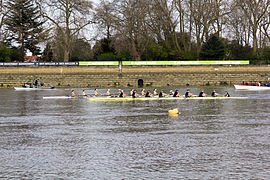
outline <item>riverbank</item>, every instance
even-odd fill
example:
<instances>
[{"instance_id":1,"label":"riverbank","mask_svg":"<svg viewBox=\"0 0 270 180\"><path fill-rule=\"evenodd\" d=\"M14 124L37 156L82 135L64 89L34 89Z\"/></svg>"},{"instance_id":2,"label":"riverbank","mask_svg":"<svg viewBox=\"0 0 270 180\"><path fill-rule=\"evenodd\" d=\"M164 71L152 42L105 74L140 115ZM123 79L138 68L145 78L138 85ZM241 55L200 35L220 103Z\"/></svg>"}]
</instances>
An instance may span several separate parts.
<instances>
[{"instance_id":1,"label":"riverbank","mask_svg":"<svg viewBox=\"0 0 270 180\"><path fill-rule=\"evenodd\" d=\"M92 88L123 87L154 87L177 86L213 86L226 85L228 86L241 83L244 81L251 82L261 81L262 82L268 82L270 75L270 66L179 66L139 67L125 66L120 72L117 66L115 67L99 67L44 67L22 68L10 67L0 68L0 88L11 88L15 86L20 86L27 82L32 82L36 79L46 83L50 83L56 87Z\"/></svg>"}]
</instances>

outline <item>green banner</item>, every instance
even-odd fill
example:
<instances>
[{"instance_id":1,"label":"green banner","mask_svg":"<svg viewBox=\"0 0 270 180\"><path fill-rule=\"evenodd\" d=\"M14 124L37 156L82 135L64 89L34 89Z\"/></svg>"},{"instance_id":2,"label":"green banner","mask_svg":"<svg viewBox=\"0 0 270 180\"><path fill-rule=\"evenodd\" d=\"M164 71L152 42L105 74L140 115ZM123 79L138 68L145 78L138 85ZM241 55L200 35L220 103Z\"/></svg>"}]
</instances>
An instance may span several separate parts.
<instances>
[{"instance_id":1,"label":"green banner","mask_svg":"<svg viewBox=\"0 0 270 180\"><path fill-rule=\"evenodd\" d=\"M79 66L115 66L119 65L119 62L117 61L80 61L79 64Z\"/></svg>"},{"instance_id":2,"label":"green banner","mask_svg":"<svg viewBox=\"0 0 270 180\"><path fill-rule=\"evenodd\" d=\"M249 61L123 61L122 64L125 65L137 66L142 65L177 65L245 65L249 64Z\"/></svg>"}]
</instances>

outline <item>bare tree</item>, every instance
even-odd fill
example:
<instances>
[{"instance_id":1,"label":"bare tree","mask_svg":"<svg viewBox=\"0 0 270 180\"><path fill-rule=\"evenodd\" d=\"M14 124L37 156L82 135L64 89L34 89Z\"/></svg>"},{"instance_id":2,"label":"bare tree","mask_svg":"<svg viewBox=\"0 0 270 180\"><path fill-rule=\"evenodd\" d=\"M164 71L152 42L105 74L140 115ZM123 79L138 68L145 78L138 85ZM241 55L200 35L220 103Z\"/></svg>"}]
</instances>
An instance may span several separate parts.
<instances>
[{"instance_id":1,"label":"bare tree","mask_svg":"<svg viewBox=\"0 0 270 180\"><path fill-rule=\"evenodd\" d=\"M148 17L146 9L147 9L146 1L142 0L114 0L113 3L115 6L115 12L113 17L114 19L113 28L115 28L117 32L116 35L119 38L126 39L127 45L128 46L132 56L133 56L133 59L137 60L141 60L142 55L149 43L151 38L150 32L146 22L147 22L147 17Z\"/></svg>"},{"instance_id":2,"label":"bare tree","mask_svg":"<svg viewBox=\"0 0 270 180\"><path fill-rule=\"evenodd\" d=\"M267 9L268 14L267 12L264 17L263 16L261 26L262 30L262 33L265 38L264 37L264 42L263 42L265 45L270 47L270 6L268 6L268 11Z\"/></svg>"},{"instance_id":3,"label":"bare tree","mask_svg":"<svg viewBox=\"0 0 270 180\"><path fill-rule=\"evenodd\" d=\"M230 30L229 34L233 37L231 38L235 39L239 44L244 45L248 45L249 43L247 37L246 39L248 32L248 28L247 23L248 25L247 19L239 9L232 9L232 13L229 16L230 22L229 20L228 28Z\"/></svg>"},{"instance_id":4,"label":"bare tree","mask_svg":"<svg viewBox=\"0 0 270 180\"><path fill-rule=\"evenodd\" d=\"M208 40L209 39L211 34L215 34L219 37L222 36L223 30L224 32L224 27L223 27L227 22L228 16L231 12L229 8L229 4L228 1L222 0L210 0L204 1L190 0L186 0L184 4L185 4L187 13L186 14L188 20L185 24L189 24L189 29L190 37L194 37L196 39L197 47L197 54L200 52L201 46L203 42ZM191 45L189 45L189 50L191 50Z\"/></svg>"},{"instance_id":5,"label":"bare tree","mask_svg":"<svg viewBox=\"0 0 270 180\"><path fill-rule=\"evenodd\" d=\"M5 24L6 18L10 10L7 7L7 0L0 0L0 40L3 40L4 36L4 34L8 33L6 32L3 31L3 27Z\"/></svg>"},{"instance_id":6,"label":"bare tree","mask_svg":"<svg viewBox=\"0 0 270 180\"><path fill-rule=\"evenodd\" d=\"M174 49L179 55L182 51L179 40L184 40L181 38L179 38L179 31L177 31L177 30L179 23L181 23L179 27L182 31L183 34L184 32L184 17L183 10L181 6L181 1L177 2L173 0L151 0L153 1L149 1L148 12L150 14L149 21L149 27L154 35L155 35L159 43L160 42L164 42L164 46L168 49ZM178 14L176 14L176 5L178 5Z\"/></svg>"},{"instance_id":7,"label":"bare tree","mask_svg":"<svg viewBox=\"0 0 270 180\"><path fill-rule=\"evenodd\" d=\"M101 0L97 8L95 8L95 13L94 18L97 23L98 21L98 26L100 26L101 31L105 30L105 34L107 39L111 39L110 38L112 34L114 21L114 8L113 3L103 0Z\"/></svg>"},{"instance_id":8,"label":"bare tree","mask_svg":"<svg viewBox=\"0 0 270 180\"><path fill-rule=\"evenodd\" d=\"M229 16L231 13L230 5L230 1L224 0L215 0L213 1L214 7L213 5L214 16L214 20L212 25L214 30L213 33L217 34L218 37L222 37L223 32L224 28L224 24L225 26L227 24L229 20L228 21Z\"/></svg>"},{"instance_id":9,"label":"bare tree","mask_svg":"<svg viewBox=\"0 0 270 180\"><path fill-rule=\"evenodd\" d=\"M188 51L191 52L191 44L192 38L193 24L194 20L193 19L193 0L187 0L186 4L188 13L187 15L188 19L188 23L186 24L189 24L189 42Z\"/></svg>"},{"instance_id":10,"label":"bare tree","mask_svg":"<svg viewBox=\"0 0 270 180\"><path fill-rule=\"evenodd\" d=\"M42 12L42 15L50 21L60 33L63 38L64 52L64 60L65 62L69 61L70 51L71 53L71 47L72 37L76 35L82 31L89 24L93 23L89 17L92 6L92 2L88 0L36 0Z\"/></svg>"},{"instance_id":11,"label":"bare tree","mask_svg":"<svg viewBox=\"0 0 270 180\"><path fill-rule=\"evenodd\" d=\"M185 20L186 14L185 12L186 10L184 6L184 0L174 0L175 6L178 13L179 19L179 24L180 36L181 42L183 46L184 51L187 52L187 49L185 35L185 26L186 22Z\"/></svg>"},{"instance_id":12,"label":"bare tree","mask_svg":"<svg viewBox=\"0 0 270 180\"><path fill-rule=\"evenodd\" d=\"M191 3L189 4L190 12L192 12L192 17L191 17L193 24L194 28L194 35L196 39L197 47L197 53L198 55L201 49L202 43L204 39L206 40L208 39L209 27L212 22L213 18L212 19L213 15L211 11L208 10L211 9L211 8L209 3L205 1L192 1L192 5Z\"/></svg>"},{"instance_id":13,"label":"bare tree","mask_svg":"<svg viewBox=\"0 0 270 180\"><path fill-rule=\"evenodd\" d=\"M269 0L195 0L114 0L110 3L110 1L102 0L96 14L97 20L108 38L113 34L118 42L126 42L125 48L128 48L135 59L140 60L145 48L153 41L163 45L166 49L173 50L181 55L184 52L191 52L191 42L195 42L197 46L196 49L198 55L203 42L207 41L213 33L220 37L225 37L228 39L236 39L241 45L249 45L253 40L253 48L258 50L258 41L257 36L259 36L261 46L267 41L269 41L269 23L270 19Z\"/></svg>"},{"instance_id":14,"label":"bare tree","mask_svg":"<svg viewBox=\"0 0 270 180\"><path fill-rule=\"evenodd\" d=\"M235 0L236 7L239 7L243 12L247 19L252 32L253 44L253 53L256 54L257 54L258 44L258 33L260 24L267 13L269 13L270 0Z\"/></svg>"}]
</instances>

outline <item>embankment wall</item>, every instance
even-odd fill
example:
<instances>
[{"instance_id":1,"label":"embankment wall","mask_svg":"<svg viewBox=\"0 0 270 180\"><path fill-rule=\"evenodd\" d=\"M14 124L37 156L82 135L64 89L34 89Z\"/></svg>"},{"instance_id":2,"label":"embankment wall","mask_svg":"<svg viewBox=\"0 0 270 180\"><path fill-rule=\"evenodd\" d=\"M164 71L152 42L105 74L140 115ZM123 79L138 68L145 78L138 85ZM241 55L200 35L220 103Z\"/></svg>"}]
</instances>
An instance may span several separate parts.
<instances>
[{"instance_id":1,"label":"embankment wall","mask_svg":"<svg viewBox=\"0 0 270 180\"><path fill-rule=\"evenodd\" d=\"M270 75L270 67L266 66L180 66L176 67L124 67L120 73L118 67L55 67L35 68L37 67L29 68L17 68L13 67L5 68L0 68L0 88L11 88L15 86L20 86L27 82L32 82L36 79L46 83L50 83L56 87L92 88L134 87L135 88L143 84L144 87L188 86L186 85L195 86L204 86L208 85L212 86L225 85L231 85L241 83L244 81L251 82L256 82L258 81L265 82L269 81Z\"/></svg>"}]
</instances>

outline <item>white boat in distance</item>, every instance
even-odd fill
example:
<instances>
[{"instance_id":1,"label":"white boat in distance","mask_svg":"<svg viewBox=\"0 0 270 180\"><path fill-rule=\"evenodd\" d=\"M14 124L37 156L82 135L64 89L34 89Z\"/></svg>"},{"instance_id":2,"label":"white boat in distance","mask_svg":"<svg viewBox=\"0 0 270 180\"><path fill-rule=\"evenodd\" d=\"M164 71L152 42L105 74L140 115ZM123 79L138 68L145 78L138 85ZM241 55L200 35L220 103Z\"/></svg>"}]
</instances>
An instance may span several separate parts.
<instances>
[{"instance_id":1,"label":"white boat in distance","mask_svg":"<svg viewBox=\"0 0 270 180\"><path fill-rule=\"evenodd\" d=\"M238 90L253 90L257 91L258 89L258 91L265 90L270 90L270 87L266 86L262 86L248 85L241 85L237 84L239 85L234 85L235 89Z\"/></svg>"},{"instance_id":2,"label":"white boat in distance","mask_svg":"<svg viewBox=\"0 0 270 180\"><path fill-rule=\"evenodd\" d=\"M22 86L20 87L14 87L15 90L53 90L56 88L52 87L30 87Z\"/></svg>"}]
</instances>

